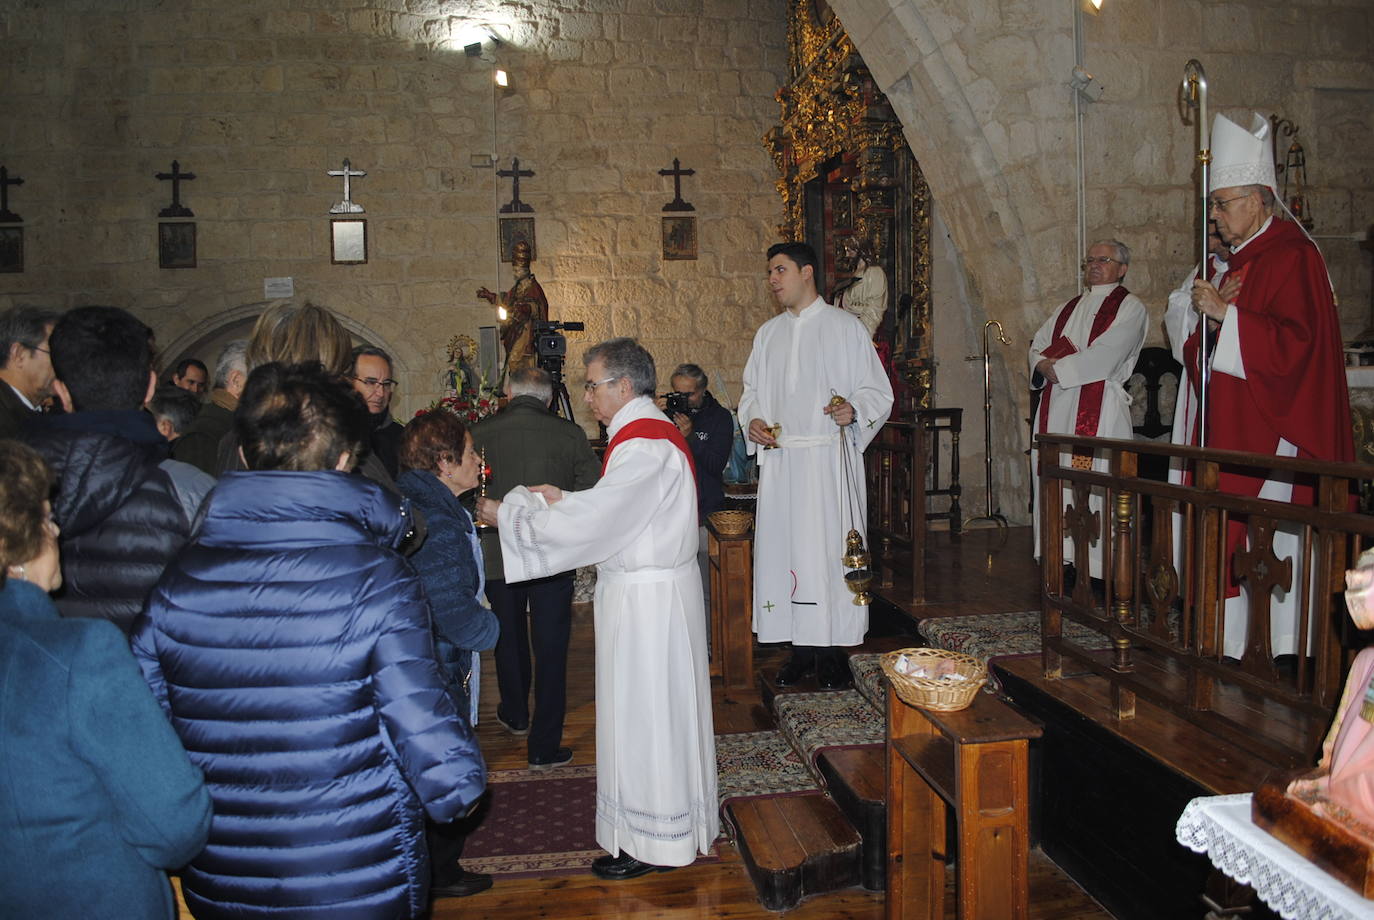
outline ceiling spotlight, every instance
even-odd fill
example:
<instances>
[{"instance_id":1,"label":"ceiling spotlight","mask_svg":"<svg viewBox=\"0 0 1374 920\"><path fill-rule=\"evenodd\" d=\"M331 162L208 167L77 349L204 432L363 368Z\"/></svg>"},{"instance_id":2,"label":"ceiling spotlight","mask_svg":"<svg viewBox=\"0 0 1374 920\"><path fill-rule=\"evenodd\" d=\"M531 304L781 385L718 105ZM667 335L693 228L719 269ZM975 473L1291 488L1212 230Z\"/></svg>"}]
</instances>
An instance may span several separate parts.
<instances>
[{"instance_id":1,"label":"ceiling spotlight","mask_svg":"<svg viewBox=\"0 0 1374 920\"><path fill-rule=\"evenodd\" d=\"M481 53L482 47L480 42L474 42L464 46L464 52L466 56L473 57L479 57Z\"/></svg>"},{"instance_id":2,"label":"ceiling spotlight","mask_svg":"<svg viewBox=\"0 0 1374 920\"><path fill-rule=\"evenodd\" d=\"M503 87L508 87L509 83L507 71L496 69L494 76L496 85Z\"/></svg>"}]
</instances>

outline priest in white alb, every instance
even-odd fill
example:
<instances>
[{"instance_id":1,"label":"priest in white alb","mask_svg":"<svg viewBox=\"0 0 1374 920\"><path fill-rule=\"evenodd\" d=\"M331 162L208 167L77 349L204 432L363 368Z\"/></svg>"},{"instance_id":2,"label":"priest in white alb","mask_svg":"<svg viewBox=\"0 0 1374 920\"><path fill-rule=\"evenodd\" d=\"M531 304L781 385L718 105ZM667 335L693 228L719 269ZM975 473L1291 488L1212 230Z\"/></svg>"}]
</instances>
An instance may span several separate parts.
<instances>
[{"instance_id":1,"label":"priest in white alb","mask_svg":"<svg viewBox=\"0 0 1374 920\"><path fill-rule=\"evenodd\" d=\"M760 470L754 546L754 628L760 642L792 642L793 653L774 678L779 686L794 685L813 670L821 687L842 687L851 680L843 647L861 644L868 627L868 606L856 606L844 580L846 536L852 527L867 539L866 490L862 453L888 419L894 395L866 327L857 317L828 304L817 295L817 259L810 245L784 242L768 249L768 284L783 311L759 327L745 371L737 417L747 421L748 450L757 454Z\"/></svg>"},{"instance_id":2,"label":"priest in white alb","mask_svg":"<svg viewBox=\"0 0 1374 920\"><path fill-rule=\"evenodd\" d=\"M654 406L657 377L652 356L633 339L619 338L600 343L584 353L586 402L610 435L601 479L589 490L565 493L553 486L517 487L500 500L478 499L479 518L498 527L507 583L537 578L595 563L598 571L595 600L597 794L596 841L611 854L593 861L593 873L606 880L621 880L687 865L709 850L719 831L714 735L703 596L696 558L698 539L696 487L691 453L676 426Z\"/></svg>"},{"instance_id":3,"label":"priest in white alb","mask_svg":"<svg viewBox=\"0 0 1374 920\"><path fill-rule=\"evenodd\" d=\"M1034 433L1074 434L1094 437L1128 439L1133 436L1126 383L1131 376L1146 334L1149 315L1143 303L1121 283L1129 268L1130 250L1117 240L1101 240L1089 245L1083 265L1087 290L1062 305L1038 330L1029 349L1031 388L1041 393L1034 419ZM1090 549L1090 577L1102 578L1102 557L1106 536L1101 489L1091 491L1088 509L1098 514L1098 540ZM1035 557L1041 557L1041 518L1039 452L1032 446ZM1108 473L1107 458L1066 453L1064 460L1074 467ZM1064 562L1082 563L1074 558L1074 546L1065 527ZM1064 505L1073 503L1066 484Z\"/></svg>"}]
</instances>

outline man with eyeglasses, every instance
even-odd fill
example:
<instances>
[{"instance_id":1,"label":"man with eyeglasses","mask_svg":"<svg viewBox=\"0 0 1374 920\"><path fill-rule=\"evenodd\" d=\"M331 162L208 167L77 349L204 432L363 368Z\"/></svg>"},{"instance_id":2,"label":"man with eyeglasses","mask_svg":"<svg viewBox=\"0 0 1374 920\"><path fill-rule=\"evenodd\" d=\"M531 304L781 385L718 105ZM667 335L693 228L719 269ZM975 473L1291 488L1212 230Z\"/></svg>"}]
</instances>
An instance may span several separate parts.
<instances>
[{"instance_id":1,"label":"man with eyeglasses","mask_svg":"<svg viewBox=\"0 0 1374 920\"><path fill-rule=\"evenodd\" d=\"M31 307L15 307L0 313L0 382L0 438L16 436L24 424L39 411L40 404L50 395L54 376L48 345L51 331L58 318L58 313Z\"/></svg>"},{"instance_id":2,"label":"man with eyeglasses","mask_svg":"<svg viewBox=\"0 0 1374 920\"><path fill-rule=\"evenodd\" d=\"M1130 263L1130 248L1115 239L1092 242L1082 265L1087 289L1061 306L1038 330L1029 349L1030 387L1040 395L1033 419L1034 433L1055 433L1110 438L1131 438L1132 431L1126 382L1131 375L1147 331L1148 313L1143 303L1122 284ZM1032 446L1034 511L1035 557L1041 556L1039 456ZM1107 459L1076 453L1071 458L1072 467L1108 472ZM1090 553L1090 577L1102 579L1102 548L1106 541L1099 539ZM1084 560L1075 560L1072 540L1064 539L1064 562L1081 565ZM1101 516L1104 498L1096 492L1090 496L1090 509Z\"/></svg>"},{"instance_id":3,"label":"man with eyeglasses","mask_svg":"<svg viewBox=\"0 0 1374 920\"><path fill-rule=\"evenodd\" d=\"M1207 448L1345 462L1354 457L1340 323L1327 270L1319 250L1278 200L1268 120L1255 113L1249 131L1219 114L1213 123L1208 212L1228 250L1225 281L1195 279L1191 292L1191 305L1207 319L1209 368L1205 427ZM1311 505L1313 490L1307 484L1265 480L1223 468L1218 485L1223 493ZM1300 591L1276 589L1270 611L1270 652L1276 656L1297 651ZM1244 583L1228 585L1223 650L1228 657L1242 658L1247 644L1248 601ZM1198 321L1192 320L1181 348L1192 394L1201 389L1201 351ZM1293 586L1303 583L1297 530L1280 527L1273 537L1272 551L1279 559L1294 558ZM1244 546L1246 522L1233 515L1227 535L1227 556ZM1195 424L1183 443L1197 444L1199 426Z\"/></svg>"},{"instance_id":4,"label":"man with eyeglasses","mask_svg":"<svg viewBox=\"0 0 1374 920\"><path fill-rule=\"evenodd\" d=\"M390 414L389 407L397 382L392 377L392 360L387 352L374 346L358 346L353 349L350 382L366 403L370 418L370 449L393 479L398 475L398 461L400 442L404 428Z\"/></svg>"}]
</instances>

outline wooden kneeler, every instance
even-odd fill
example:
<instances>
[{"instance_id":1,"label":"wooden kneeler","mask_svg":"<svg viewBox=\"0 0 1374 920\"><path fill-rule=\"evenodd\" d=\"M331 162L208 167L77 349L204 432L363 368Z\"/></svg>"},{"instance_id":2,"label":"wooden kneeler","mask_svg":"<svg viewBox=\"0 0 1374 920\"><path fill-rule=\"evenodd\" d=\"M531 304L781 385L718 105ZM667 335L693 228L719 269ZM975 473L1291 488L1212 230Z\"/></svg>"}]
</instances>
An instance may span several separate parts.
<instances>
[{"instance_id":1,"label":"wooden kneeler","mask_svg":"<svg viewBox=\"0 0 1374 920\"><path fill-rule=\"evenodd\" d=\"M790 795L734 799L725 806L728 814L738 831L737 842L744 863L764 908L775 911L793 908L805 897L859 885L861 878L861 838L828 795L819 792Z\"/></svg>"}]
</instances>

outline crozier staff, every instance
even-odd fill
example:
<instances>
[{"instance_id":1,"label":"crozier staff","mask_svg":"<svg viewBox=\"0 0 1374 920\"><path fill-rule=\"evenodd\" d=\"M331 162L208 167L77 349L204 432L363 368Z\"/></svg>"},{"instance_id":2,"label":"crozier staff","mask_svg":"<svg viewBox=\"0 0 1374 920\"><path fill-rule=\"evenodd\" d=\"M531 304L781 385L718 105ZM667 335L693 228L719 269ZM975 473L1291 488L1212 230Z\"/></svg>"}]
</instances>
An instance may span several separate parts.
<instances>
[{"instance_id":1,"label":"crozier staff","mask_svg":"<svg viewBox=\"0 0 1374 920\"><path fill-rule=\"evenodd\" d=\"M596 345L584 354L586 402L610 435L601 479L590 489L569 493L552 486L516 487L501 501L479 499L480 519L498 526L507 582L522 582L596 562L598 573L595 602L597 797L596 840L610 855L594 861L593 872L603 879L620 880L690 864L709 849L719 830L713 726L702 593L697 566L697 502L692 456L678 429L653 404L656 374L652 356L633 339L617 338Z\"/></svg>"}]
</instances>

